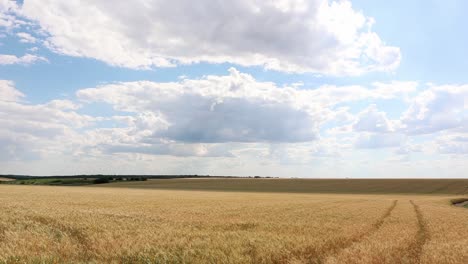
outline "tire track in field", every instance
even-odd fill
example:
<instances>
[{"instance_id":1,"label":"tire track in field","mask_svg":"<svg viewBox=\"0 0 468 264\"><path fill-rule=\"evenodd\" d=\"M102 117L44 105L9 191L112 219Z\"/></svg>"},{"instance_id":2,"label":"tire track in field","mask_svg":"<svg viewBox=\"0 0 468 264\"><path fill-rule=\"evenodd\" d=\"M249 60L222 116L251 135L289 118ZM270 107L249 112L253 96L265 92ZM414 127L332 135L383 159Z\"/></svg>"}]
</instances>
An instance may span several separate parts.
<instances>
[{"instance_id":1,"label":"tire track in field","mask_svg":"<svg viewBox=\"0 0 468 264\"><path fill-rule=\"evenodd\" d=\"M393 200L392 204L378 220L374 223L370 229L365 232L358 235L357 236L350 239L345 243L339 247L338 251L333 252L336 254L345 249L351 246L355 243L357 243L361 241L365 238L371 235L380 229L383 224L387 218L391 215L392 212L395 208L397 206L398 200Z\"/></svg>"},{"instance_id":2,"label":"tire track in field","mask_svg":"<svg viewBox=\"0 0 468 264\"><path fill-rule=\"evenodd\" d=\"M6 223L7 221L4 217L0 218L0 243L5 242L6 242L6 232L8 228L8 226ZM2 214L7 215L11 213L12 211L9 207L1 206L0 211Z\"/></svg>"},{"instance_id":3,"label":"tire track in field","mask_svg":"<svg viewBox=\"0 0 468 264\"><path fill-rule=\"evenodd\" d=\"M362 233L348 239L344 239L339 241L330 241L326 243L323 247L319 248L306 248L305 252L295 252L294 256L295 255L301 255L307 257L307 263L311 263L318 264L325 263L326 259L330 256L334 254L338 254L343 250L351 246L355 243L357 243L379 230L385 221L391 214L397 205L398 200L394 200L381 217L366 231Z\"/></svg>"},{"instance_id":4,"label":"tire track in field","mask_svg":"<svg viewBox=\"0 0 468 264\"><path fill-rule=\"evenodd\" d=\"M75 241L82 247L86 250L90 249L92 244L89 240L88 236L82 231L76 228L69 226L65 225L57 220L50 217L41 216L35 215L28 215L27 218L35 222L49 227L60 231L66 234Z\"/></svg>"},{"instance_id":5,"label":"tire track in field","mask_svg":"<svg viewBox=\"0 0 468 264\"><path fill-rule=\"evenodd\" d=\"M418 224L418 230L415 236L415 240L414 243L410 244L409 248L408 249L410 258L413 262L414 263L420 263L420 261L422 250L424 245L429 239L429 233L427 227L427 225L425 221L421 211L418 205L416 204L411 200L410 199L410 203L412 204L417 220Z\"/></svg>"},{"instance_id":6,"label":"tire track in field","mask_svg":"<svg viewBox=\"0 0 468 264\"><path fill-rule=\"evenodd\" d=\"M324 263L327 257L333 254L337 255L342 251L352 246L353 244L358 243L363 240L367 237L370 236L379 230L385 221L391 214L397 205L398 200L394 200L391 206L387 208L385 212L371 227L371 228L364 232L341 243L332 242L331 249L327 250L327 252L324 257L318 259L317 263Z\"/></svg>"},{"instance_id":7,"label":"tire track in field","mask_svg":"<svg viewBox=\"0 0 468 264\"><path fill-rule=\"evenodd\" d=\"M0 223L0 243L4 242L6 239L6 226L2 223Z\"/></svg>"}]
</instances>

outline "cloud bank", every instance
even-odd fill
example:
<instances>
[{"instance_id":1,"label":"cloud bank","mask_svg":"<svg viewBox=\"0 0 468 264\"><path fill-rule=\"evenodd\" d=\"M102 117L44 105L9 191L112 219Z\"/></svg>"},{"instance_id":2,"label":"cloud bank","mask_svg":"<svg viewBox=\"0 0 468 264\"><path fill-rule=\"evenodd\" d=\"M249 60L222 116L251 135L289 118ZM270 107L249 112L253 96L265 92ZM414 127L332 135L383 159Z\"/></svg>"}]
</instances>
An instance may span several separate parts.
<instances>
[{"instance_id":1,"label":"cloud bank","mask_svg":"<svg viewBox=\"0 0 468 264\"><path fill-rule=\"evenodd\" d=\"M170 67L182 64L192 64L201 62L214 63L231 63L244 66L257 66L273 70L287 72L309 72L328 75L358 75L375 71L393 71L398 67L401 57L400 48L386 44L372 29L373 19L354 9L349 1L303 0L254 1L247 0L231 1L196 1L181 0L167 1L159 0L117 1L95 0L91 1L25 0L21 7L9 7L21 18L40 26L40 31L46 35L42 43L57 53L73 56L97 59L110 65L135 69L150 69L156 67ZM34 37L22 34L22 41L36 41ZM5 25L14 24L14 17L1 23ZM5 11L9 6L3 3Z\"/></svg>"},{"instance_id":2,"label":"cloud bank","mask_svg":"<svg viewBox=\"0 0 468 264\"><path fill-rule=\"evenodd\" d=\"M416 82L373 83L369 86L322 86L315 88L298 88L294 86L279 86L270 82L261 82L249 75L232 68L226 76L209 75L199 79L184 79L177 82L162 83L145 81L112 83L78 90L74 99L57 99L41 104L29 104L24 94L16 89L13 82L5 80L0 81L0 123L0 140L3 153L1 159L8 162L50 158L57 155L64 155L73 159L104 159L127 154L127 161L140 157L168 157L207 159L221 159L218 164L231 164L241 160L272 166L276 164L300 166L320 159L324 165L332 161L345 163L362 150L389 150L403 163L411 154L426 155L449 155L462 156L467 154L468 131L466 126L468 90L466 85L448 85L420 87ZM404 99L405 109L398 118L390 118L385 109L379 109L379 102ZM82 114L100 103L113 108L110 115L98 116ZM354 102L369 104L356 113L352 113L347 105Z\"/></svg>"}]
</instances>

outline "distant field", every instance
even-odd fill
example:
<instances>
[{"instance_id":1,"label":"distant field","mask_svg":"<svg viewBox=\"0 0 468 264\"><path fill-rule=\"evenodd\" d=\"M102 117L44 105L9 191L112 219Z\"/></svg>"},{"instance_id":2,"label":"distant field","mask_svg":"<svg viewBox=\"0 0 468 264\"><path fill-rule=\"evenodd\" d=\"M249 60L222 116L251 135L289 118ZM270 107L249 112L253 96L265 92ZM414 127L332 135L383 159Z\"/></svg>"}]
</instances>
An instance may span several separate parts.
<instances>
[{"instance_id":1,"label":"distant field","mask_svg":"<svg viewBox=\"0 0 468 264\"><path fill-rule=\"evenodd\" d=\"M211 191L274 192L309 193L343 193L366 194L443 194L450 194L455 195L468 194L468 179L426 179L422 180L418 179L248 179L217 178L213 179L177 179L149 180L146 182L118 182L101 186L106 187L117 187L166 190L188 190Z\"/></svg>"},{"instance_id":2,"label":"distant field","mask_svg":"<svg viewBox=\"0 0 468 264\"><path fill-rule=\"evenodd\" d=\"M382 195L231 192L218 192L117 188L72 187L11 185L0 185L0 263L223 263L468 263L468 209L451 205L451 199L463 196L445 195L408 195L394 194ZM280 188L269 181L259 180L256 189L263 183L270 188ZM158 185L160 181L149 182L149 189ZM199 185L204 181L192 180ZM374 186L376 192L382 188Z\"/></svg>"},{"instance_id":3,"label":"distant field","mask_svg":"<svg viewBox=\"0 0 468 264\"><path fill-rule=\"evenodd\" d=\"M14 179L0 177L0 181L6 182L7 181L14 181Z\"/></svg>"}]
</instances>

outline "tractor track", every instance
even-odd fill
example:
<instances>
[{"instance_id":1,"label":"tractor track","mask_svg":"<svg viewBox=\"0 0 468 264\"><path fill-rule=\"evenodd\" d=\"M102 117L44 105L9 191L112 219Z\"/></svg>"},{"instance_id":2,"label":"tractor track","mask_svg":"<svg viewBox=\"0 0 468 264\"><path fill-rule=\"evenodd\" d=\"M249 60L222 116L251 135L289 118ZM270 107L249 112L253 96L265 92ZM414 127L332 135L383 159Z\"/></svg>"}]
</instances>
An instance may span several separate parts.
<instances>
[{"instance_id":1,"label":"tractor track","mask_svg":"<svg viewBox=\"0 0 468 264\"><path fill-rule=\"evenodd\" d=\"M429 239L429 233L427 227L427 225L425 221L421 211L418 205L416 204L411 200L410 201L411 205L412 204L417 220L418 224L418 230L415 236L414 244L413 242L408 249L410 256L413 261L413 263L420 263L421 256L423 247Z\"/></svg>"},{"instance_id":2,"label":"tractor track","mask_svg":"<svg viewBox=\"0 0 468 264\"><path fill-rule=\"evenodd\" d=\"M342 251L356 243L358 243L367 237L379 230L385 221L391 214L397 205L398 200L394 200L381 217L375 222L372 225L367 231L357 235L348 239L344 239L340 241L331 241L327 243L321 248L306 248L304 252L295 252L294 256L295 255L301 255L307 258L306 263L314 264L318 264L325 263L326 259L332 255L338 254Z\"/></svg>"},{"instance_id":3,"label":"tractor track","mask_svg":"<svg viewBox=\"0 0 468 264\"><path fill-rule=\"evenodd\" d=\"M4 242L6 239L6 227L2 224L4 223L0 223L0 243Z\"/></svg>"},{"instance_id":4,"label":"tractor track","mask_svg":"<svg viewBox=\"0 0 468 264\"><path fill-rule=\"evenodd\" d=\"M88 237L82 230L72 227L66 225L62 223L57 220L50 217L41 216L37 215L28 215L27 218L37 223L47 226L52 229L58 230L64 233L73 240L77 242L82 248L86 250L91 248L91 243Z\"/></svg>"}]
</instances>

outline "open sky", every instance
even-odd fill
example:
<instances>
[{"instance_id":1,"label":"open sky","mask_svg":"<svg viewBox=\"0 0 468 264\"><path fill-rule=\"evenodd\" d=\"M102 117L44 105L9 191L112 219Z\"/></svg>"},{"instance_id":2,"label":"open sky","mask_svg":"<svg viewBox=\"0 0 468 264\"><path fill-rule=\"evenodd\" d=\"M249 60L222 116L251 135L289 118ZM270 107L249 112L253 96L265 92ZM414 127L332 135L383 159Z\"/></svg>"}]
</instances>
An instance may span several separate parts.
<instances>
[{"instance_id":1,"label":"open sky","mask_svg":"<svg viewBox=\"0 0 468 264\"><path fill-rule=\"evenodd\" d=\"M0 174L193 174L296 177L441 177L468 177L468 15L468 0L416 0L412 1L252 0L223 1L209 0L149 0L121 1L95 0L0 0Z\"/></svg>"}]
</instances>

